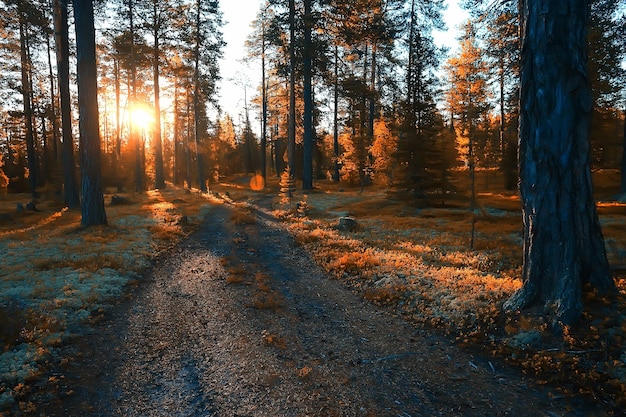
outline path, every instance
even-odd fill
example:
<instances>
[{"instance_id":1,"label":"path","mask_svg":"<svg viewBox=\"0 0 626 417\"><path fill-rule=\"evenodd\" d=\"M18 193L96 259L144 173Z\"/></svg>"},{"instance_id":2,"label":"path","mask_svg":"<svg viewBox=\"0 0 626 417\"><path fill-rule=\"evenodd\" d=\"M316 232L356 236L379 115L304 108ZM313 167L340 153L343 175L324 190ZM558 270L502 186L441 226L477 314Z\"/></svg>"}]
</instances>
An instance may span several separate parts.
<instances>
[{"instance_id":1,"label":"path","mask_svg":"<svg viewBox=\"0 0 626 417\"><path fill-rule=\"evenodd\" d=\"M353 294L338 282L328 279L276 221L265 216L244 224L233 223L233 208L226 204L212 207L201 229L160 262L134 299L125 303L78 348L87 353L66 371L65 390L69 393L61 402L49 404L45 416L166 416L171 417L298 416L566 416L590 415L588 408L567 412L562 399L551 402L546 389L537 389L516 372L491 367L490 363L456 348L449 340L417 329Z\"/></svg>"}]
</instances>

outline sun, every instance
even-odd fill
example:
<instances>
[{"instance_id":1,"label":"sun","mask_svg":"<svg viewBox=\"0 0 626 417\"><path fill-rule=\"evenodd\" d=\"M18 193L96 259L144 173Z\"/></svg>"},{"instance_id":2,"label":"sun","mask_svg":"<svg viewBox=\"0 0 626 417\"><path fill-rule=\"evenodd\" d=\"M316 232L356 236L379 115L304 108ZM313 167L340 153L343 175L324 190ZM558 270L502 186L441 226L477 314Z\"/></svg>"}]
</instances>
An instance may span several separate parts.
<instances>
[{"instance_id":1,"label":"sun","mask_svg":"<svg viewBox=\"0 0 626 417\"><path fill-rule=\"evenodd\" d=\"M154 119L152 114L149 110L145 105L140 104L133 107L130 111L130 119L134 126L140 130L148 130L152 126Z\"/></svg>"}]
</instances>

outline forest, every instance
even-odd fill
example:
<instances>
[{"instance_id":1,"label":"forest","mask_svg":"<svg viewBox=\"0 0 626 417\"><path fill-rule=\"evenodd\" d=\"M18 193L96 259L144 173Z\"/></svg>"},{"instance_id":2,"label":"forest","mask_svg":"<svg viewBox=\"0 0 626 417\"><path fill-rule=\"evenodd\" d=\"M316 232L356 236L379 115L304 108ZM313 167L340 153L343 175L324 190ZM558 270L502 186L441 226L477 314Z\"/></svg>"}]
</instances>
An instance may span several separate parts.
<instances>
[{"instance_id":1,"label":"forest","mask_svg":"<svg viewBox=\"0 0 626 417\"><path fill-rule=\"evenodd\" d=\"M37 413L31 385L60 354L62 345L84 331L75 326L98 324L112 302L138 286L152 259L199 229L208 206L231 203L236 211L227 221L246 229L268 213L286 224L292 236L321 268L372 303L392 308L413 324L440 331L460 345L485 350L547 383L561 384L574 373L581 381L564 387L565 396L599 397L615 416L625 405L626 359L620 342L626 337L623 220L626 189L626 6L623 0L546 1L544 7L524 2L463 0L462 7L470 13L454 51L436 45L433 32L446 30L444 0L261 1L241 58L258 69L239 114L228 114L220 107L222 70L224 18L218 0L7 0L0 3L0 242L5 253L0 291L0 413ZM225 283L255 287L264 297L249 304L260 310L286 309L257 278L246 281L224 256L220 263L231 275ZM276 348L276 337L264 335L265 343Z\"/></svg>"},{"instance_id":2,"label":"forest","mask_svg":"<svg viewBox=\"0 0 626 417\"><path fill-rule=\"evenodd\" d=\"M464 26L455 56L434 45L432 31L444 29L442 1L424 1L365 1L347 5L325 2L294 4L276 1L262 4L247 43L248 59L261 62L257 80L243 118L221 112L219 102L220 60L225 46L221 33L223 23L218 2L95 2L98 116L103 187L140 191L163 188L166 181L207 191L207 185L225 176L242 172L281 176L289 166L289 175L303 181L303 189L312 189L314 180L329 179L363 187L374 184L428 201L433 195L451 193L445 177L458 167L498 170L504 175L507 190L517 187L517 149L520 48L518 7L512 1L488 7L469 1L465 5L473 16ZM2 19L2 130L3 190L10 193L29 192L36 196L43 189L61 193L68 207L76 206L79 198L76 153L78 143L75 38L67 26L72 18L67 2L3 2ZM590 140L592 169L621 169L624 108L623 5L617 0L592 1L587 39L593 106ZM251 124L258 119L260 128Z\"/></svg>"}]
</instances>

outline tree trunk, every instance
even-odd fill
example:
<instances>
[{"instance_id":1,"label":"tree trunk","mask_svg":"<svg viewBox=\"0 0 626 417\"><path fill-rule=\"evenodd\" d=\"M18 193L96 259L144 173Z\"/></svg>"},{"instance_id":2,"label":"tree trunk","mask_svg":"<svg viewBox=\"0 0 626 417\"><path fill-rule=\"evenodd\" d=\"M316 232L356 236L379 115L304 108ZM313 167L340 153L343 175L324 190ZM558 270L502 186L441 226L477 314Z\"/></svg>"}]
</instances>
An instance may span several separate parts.
<instances>
[{"instance_id":1,"label":"tree trunk","mask_svg":"<svg viewBox=\"0 0 626 417\"><path fill-rule=\"evenodd\" d=\"M192 155L191 150L192 132L191 119L192 115L191 108L191 103L189 91L187 89L186 98L186 107L187 125L185 153L185 161L186 169L185 173L186 175L187 189L191 191L191 175Z\"/></svg>"},{"instance_id":2,"label":"tree trunk","mask_svg":"<svg viewBox=\"0 0 626 417\"><path fill-rule=\"evenodd\" d=\"M621 192L622 194L626 193L626 107L624 110L624 118L623 141L623 149L622 153L621 172Z\"/></svg>"},{"instance_id":3,"label":"tree trunk","mask_svg":"<svg viewBox=\"0 0 626 417\"><path fill-rule=\"evenodd\" d=\"M303 92L304 109L303 120L303 126L304 130L303 139L303 190L313 190L313 151L314 143L313 120L312 76L312 62L313 48L311 36L312 26L311 0L304 0L304 37L303 60L303 79L304 83Z\"/></svg>"},{"instance_id":4,"label":"tree trunk","mask_svg":"<svg viewBox=\"0 0 626 417\"><path fill-rule=\"evenodd\" d=\"M295 0L289 0L289 29L290 33L289 60L290 71L289 80L289 107L288 130L288 168L290 177L294 177L295 150L295 124L296 111L295 107L296 103L295 94L295 21Z\"/></svg>"},{"instance_id":5,"label":"tree trunk","mask_svg":"<svg viewBox=\"0 0 626 417\"><path fill-rule=\"evenodd\" d=\"M52 64L50 38L50 34L47 34L46 39L46 46L49 75L50 99L50 113L49 115L51 123L52 135L52 152L53 156L52 163L52 169L54 173L54 181L58 186L58 173L57 169L62 156L60 151L58 129L57 106L57 98L55 89L54 74L54 70Z\"/></svg>"},{"instance_id":6,"label":"tree trunk","mask_svg":"<svg viewBox=\"0 0 626 417\"><path fill-rule=\"evenodd\" d=\"M200 117L201 113L204 114L200 108L200 96L201 92L200 85L200 65L201 33L201 20L200 16L201 12L201 7L200 0L196 0L196 4L197 10L195 26L196 24L196 34L194 56L194 94L193 98L194 118L194 135L196 151L197 173L199 188L201 192L206 193L207 189L204 176L204 171L203 154L201 144L201 134Z\"/></svg>"},{"instance_id":7,"label":"tree trunk","mask_svg":"<svg viewBox=\"0 0 626 417\"><path fill-rule=\"evenodd\" d=\"M179 182L179 174L178 172L180 164L179 163L179 139L180 131L179 127L180 123L179 112L179 82L177 77L175 77L174 82L173 112L173 140L172 181L176 186Z\"/></svg>"},{"instance_id":8,"label":"tree trunk","mask_svg":"<svg viewBox=\"0 0 626 417\"><path fill-rule=\"evenodd\" d=\"M97 76L94 21L92 0L74 0L75 27L76 33L77 73L80 139L79 143L82 186L82 215L81 224L86 227L96 225L107 225L107 220L102 189L101 157L97 95Z\"/></svg>"},{"instance_id":9,"label":"tree trunk","mask_svg":"<svg viewBox=\"0 0 626 417\"><path fill-rule=\"evenodd\" d=\"M64 181L64 200L68 208L75 208L80 205L80 201L78 189L78 184L76 176L74 148L72 129L71 100L69 85L69 57L68 0L54 0L55 40L56 53L61 115L63 173Z\"/></svg>"},{"instance_id":10,"label":"tree trunk","mask_svg":"<svg viewBox=\"0 0 626 417\"><path fill-rule=\"evenodd\" d=\"M33 198L37 197L36 187L37 187L38 162L35 147L32 104L31 99L30 65L29 54L27 50L27 41L28 31L26 19L22 11L19 11L20 15L20 21L19 25L20 37L21 69L21 77L24 120L25 119L27 155L29 175L29 181L31 189L31 194Z\"/></svg>"},{"instance_id":11,"label":"tree trunk","mask_svg":"<svg viewBox=\"0 0 626 417\"><path fill-rule=\"evenodd\" d=\"M261 139L260 143L261 147L261 175L263 179L263 186L265 186L267 179L267 123L268 103L267 94L266 71L266 31L265 24L266 26L265 16L263 16L263 20L261 22L262 27L261 50L262 92L262 111L261 120L262 124L261 128Z\"/></svg>"},{"instance_id":12,"label":"tree trunk","mask_svg":"<svg viewBox=\"0 0 626 417\"><path fill-rule=\"evenodd\" d=\"M588 10L588 0L547 0L536 2L526 0L523 7L522 35L520 141L519 145L520 179L524 230L523 287L505 303L505 310L517 310L536 306L552 317L553 323L572 324L579 318L582 311L582 286L588 283L602 291L615 291L615 285L610 275L603 238L593 198L590 165L589 124L592 101L587 78L586 29Z\"/></svg>"},{"instance_id":13,"label":"tree trunk","mask_svg":"<svg viewBox=\"0 0 626 417\"><path fill-rule=\"evenodd\" d=\"M338 183L340 179L339 152L339 146L338 133L339 129L338 122L338 110L339 96L338 51L338 45L335 45L334 50L334 90L333 124L333 139L334 161L334 167L333 180Z\"/></svg>"},{"instance_id":14,"label":"tree trunk","mask_svg":"<svg viewBox=\"0 0 626 417\"><path fill-rule=\"evenodd\" d=\"M115 105L116 109L115 113L116 123L115 136L116 134L115 143L115 157L118 164L121 156L121 130L120 93L120 75L118 59L116 57L114 60L114 72L115 94Z\"/></svg>"},{"instance_id":15,"label":"tree trunk","mask_svg":"<svg viewBox=\"0 0 626 417\"><path fill-rule=\"evenodd\" d=\"M137 105L137 83L135 47L134 4L132 0L128 0L128 7L129 28L130 36L129 56L130 74L130 88L131 94L129 106L131 116ZM130 130L129 134L130 138L130 142L134 145L135 157L134 169L135 177L135 192L141 192L145 191L144 179L145 173L143 169L142 158L142 147L140 133L137 128L137 124L133 122L132 115L129 125Z\"/></svg>"},{"instance_id":16,"label":"tree trunk","mask_svg":"<svg viewBox=\"0 0 626 417\"><path fill-rule=\"evenodd\" d=\"M160 56L158 18L157 1L153 0L153 9L154 21L153 19L154 30L153 34L154 40L153 63L154 103L154 119L153 142L155 157L155 188L160 189L165 187L163 155L162 147L161 126L160 94L159 75L159 58Z\"/></svg>"}]
</instances>

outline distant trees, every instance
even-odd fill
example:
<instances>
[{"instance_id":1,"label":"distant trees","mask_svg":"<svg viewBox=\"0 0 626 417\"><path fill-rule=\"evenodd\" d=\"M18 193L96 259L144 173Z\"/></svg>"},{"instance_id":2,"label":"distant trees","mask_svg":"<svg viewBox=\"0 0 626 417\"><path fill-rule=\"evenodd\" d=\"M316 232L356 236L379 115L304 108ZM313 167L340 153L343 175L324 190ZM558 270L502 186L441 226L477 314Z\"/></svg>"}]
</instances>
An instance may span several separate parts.
<instances>
[{"instance_id":1,"label":"distant trees","mask_svg":"<svg viewBox=\"0 0 626 417\"><path fill-rule=\"evenodd\" d=\"M103 7L98 47L100 123L103 183L119 187L162 188L167 180L205 189L208 178L246 170L279 175L288 167L307 190L313 187L316 178L328 177L364 187L376 180L387 184L391 192L428 202L451 191L445 187L446 170L460 158L467 168L503 169L508 189L517 183L516 159L519 70L519 11L513 2L496 3L488 8L476 0L465 1L472 12L471 47L449 60L449 81L438 76L446 52L434 44L433 31L443 29L443 0L359 0L354 2L269 0L262 5L249 44L250 58L261 61L257 97L250 100L250 114L259 108L262 137L256 138L253 116L234 121L220 114L217 91L220 76L218 61L223 47L221 14L216 0L161 1L147 0L110 1ZM64 32L68 0L54 0L51 6L40 0L11 0L0 5L0 22L4 37L0 40L1 68L8 76L0 79L0 94L6 109L0 123L0 144L11 189L36 190L50 182L59 191L61 178L67 206L79 204L73 152L71 97L72 46ZM592 129L592 161L596 167L619 167L623 105L619 87L624 84L623 57L624 32L620 30L624 17L618 10L619 0L593 0L589 38L591 61L590 70L595 106ZM151 115L141 128L130 120L136 106ZM56 60L47 63L48 40L54 22ZM482 89L466 95L463 79ZM450 128L466 144L455 149ZM63 173L54 163L63 148Z\"/></svg>"},{"instance_id":2,"label":"distant trees","mask_svg":"<svg viewBox=\"0 0 626 417\"><path fill-rule=\"evenodd\" d=\"M351 3L307 1L300 6L295 2L275 0L265 6L264 20L257 19L257 25L268 21L267 30L263 31L264 26L258 28L255 36L255 51L259 51L259 34L263 33L268 43L264 56L264 67L269 75L265 115L278 122L272 134L285 132L286 159L302 179L304 189L311 188L314 175L324 173L335 178L352 179L363 186L371 182L375 157L370 150L374 140L374 127L378 118L389 120L391 134L403 137L392 157L397 161L403 184L412 189L415 185L408 186L409 170L426 170L424 164L417 168L418 154L425 153L442 127L440 118L436 116L436 90L434 73L440 61L431 33L433 29L443 27L441 12L443 6L441 1L418 2L365 0ZM328 153L317 138L324 136L320 131L321 107L332 109L332 148ZM282 159L281 137L272 142L275 158ZM285 100L282 107L273 107L282 92ZM410 57L406 55L403 45L411 45ZM295 159L295 154L302 155L302 164ZM406 24L406 18L411 18L411 25ZM259 89L263 95L265 83Z\"/></svg>"}]
</instances>

